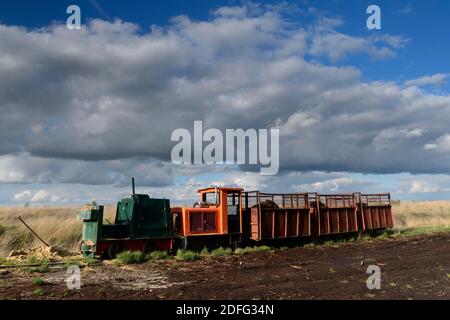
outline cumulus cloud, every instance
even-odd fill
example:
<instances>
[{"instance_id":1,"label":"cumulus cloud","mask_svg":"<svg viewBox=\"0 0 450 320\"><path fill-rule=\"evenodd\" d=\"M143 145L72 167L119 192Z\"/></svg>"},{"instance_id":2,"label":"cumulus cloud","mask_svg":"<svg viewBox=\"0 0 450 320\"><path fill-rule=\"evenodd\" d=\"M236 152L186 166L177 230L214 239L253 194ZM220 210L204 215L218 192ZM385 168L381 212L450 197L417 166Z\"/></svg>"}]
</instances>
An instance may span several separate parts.
<instances>
[{"instance_id":1,"label":"cumulus cloud","mask_svg":"<svg viewBox=\"0 0 450 320\"><path fill-rule=\"evenodd\" d=\"M30 30L14 26L0 25L0 104L0 181L10 183L65 183L126 185L130 175L136 175L144 186L170 187L176 178L192 179L206 169L173 167L170 162L171 132L178 128L192 129L194 120L203 120L205 128L259 128L278 127L281 131L281 174L300 171L329 171L372 173L450 173L450 162L446 152L427 153L445 149L450 115L450 96L428 93L417 86L445 81L443 75L407 81L404 86L388 81L367 82L356 67L333 65L335 61L358 53L374 58L394 58L397 50L407 45L407 39L397 35L381 35L370 40L342 33L338 29L345 21L337 18L320 18L309 27L292 24L277 7L220 7L207 21L194 21L185 16L174 17L166 26L152 26L148 32L134 24L118 20L114 21L93 20L80 31L73 32L60 25ZM277 182L254 179L224 182L269 187ZM327 185L331 188L355 181L336 180L331 176ZM315 60L323 56L329 58L329 64ZM206 170L224 171L224 166ZM291 182L301 186L310 182Z\"/></svg>"},{"instance_id":2,"label":"cumulus cloud","mask_svg":"<svg viewBox=\"0 0 450 320\"><path fill-rule=\"evenodd\" d=\"M411 183L411 187L409 191L411 193L427 193L436 192L440 190L436 187L426 182L420 181L414 181Z\"/></svg>"},{"instance_id":3,"label":"cumulus cloud","mask_svg":"<svg viewBox=\"0 0 450 320\"><path fill-rule=\"evenodd\" d=\"M395 192L399 194L409 194L416 195L425 194L440 193L447 194L450 190L450 175L435 174L437 175L413 175L398 177L395 189Z\"/></svg>"},{"instance_id":4,"label":"cumulus cloud","mask_svg":"<svg viewBox=\"0 0 450 320\"><path fill-rule=\"evenodd\" d=\"M447 74L437 74L430 76L426 76L416 79L409 80L405 82L405 86L419 86L417 87L428 85L432 85L436 86L444 84L449 75Z\"/></svg>"},{"instance_id":5,"label":"cumulus cloud","mask_svg":"<svg viewBox=\"0 0 450 320\"><path fill-rule=\"evenodd\" d=\"M334 179L319 181L309 184L305 184L293 185L293 188L298 191L305 192L311 192L312 189L316 192L339 192L343 193L348 192L354 192L362 190L371 187L378 185L374 182L369 180L363 180L355 179L347 177L341 177Z\"/></svg>"},{"instance_id":6,"label":"cumulus cloud","mask_svg":"<svg viewBox=\"0 0 450 320\"><path fill-rule=\"evenodd\" d=\"M350 55L359 54L367 54L373 59L385 59L394 57L396 54L396 50L405 47L409 40L399 35L384 34L370 37L357 37L342 33L336 30L344 24L343 20L339 18L334 18L322 17L312 29L311 36L311 44L309 52L312 56L325 56L334 62L344 59Z\"/></svg>"},{"instance_id":7,"label":"cumulus cloud","mask_svg":"<svg viewBox=\"0 0 450 320\"><path fill-rule=\"evenodd\" d=\"M94 185L112 184L120 186L129 184L129 177L134 176L139 176L138 185L163 186L173 184L172 169L169 164L158 161L138 159L130 159L119 161L112 160L91 162L79 160L45 158L33 156L28 154L20 153L20 154L0 156L0 181L7 183L37 183L41 184L56 183L78 183Z\"/></svg>"},{"instance_id":8,"label":"cumulus cloud","mask_svg":"<svg viewBox=\"0 0 450 320\"><path fill-rule=\"evenodd\" d=\"M14 199L19 201L32 202L54 202L62 200L57 196L55 195L50 195L47 190L41 190L35 191L29 190L25 190L25 191L18 193L14 195Z\"/></svg>"},{"instance_id":9,"label":"cumulus cloud","mask_svg":"<svg viewBox=\"0 0 450 320\"><path fill-rule=\"evenodd\" d=\"M443 135L440 137L433 143L426 144L424 147L425 150L433 150L442 153L450 153L450 133L446 133L448 134Z\"/></svg>"}]
</instances>

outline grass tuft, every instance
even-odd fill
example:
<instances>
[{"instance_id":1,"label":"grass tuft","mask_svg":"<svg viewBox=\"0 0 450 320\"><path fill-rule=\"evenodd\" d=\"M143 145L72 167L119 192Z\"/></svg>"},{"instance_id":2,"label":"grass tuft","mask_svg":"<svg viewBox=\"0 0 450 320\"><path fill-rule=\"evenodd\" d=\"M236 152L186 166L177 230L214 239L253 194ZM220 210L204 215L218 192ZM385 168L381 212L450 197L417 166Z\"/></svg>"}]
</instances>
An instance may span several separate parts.
<instances>
[{"instance_id":1,"label":"grass tuft","mask_svg":"<svg viewBox=\"0 0 450 320\"><path fill-rule=\"evenodd\" d=\"M33 285L37 286L41 286L45 284L45 281L41 278L34 278L32 282Z\"/></svg>"},{"instance_id":2,"label":"grass tuft","mask_svg":"<svg viewBox=\"0 0 450 320\"><path fill-rule=\"evenodd\" d=\"M232 255L233 252L231 248L225 248L221 247L221 248L216 249L211 252L211 255L214 256L219 257Z\"/></svg>"},{"instance_id":3,"label":"grass tuft","mask_svg":"<svg viewBox=\"0 0 450 320\"><path fill-rule=\"evenodd\" d=\"M138 251L124 251L126 252L119 253L116 258L117 263L120 264L139 264L145 262L145 256L142 252Z\"/></svg>"},{"instance_id":4,"label":"grass tuft","mask_svg":"<svg viewBox=\"0 0 450 320\"><path fill-rule=\"evenodd\" d=\"M154 251L146 255L145 259L149 261L165 260L170 258L170 256L167 251Z\"/></svg>"},{"instance_id":5,"label":"grass tuft","mask_svg":"<svg viewBox=\"0 0 450 320\"><path fill-rule=\"evenodd\" d=\"M261 246L257 247L254 247L238 248L235 250L235 254L242 255L251 253L262 252L269 252L273 250L271 247L267 246Z\"/></svg>"},{"instance_id":6,"label":"grass tuft","mask_svg":"<svg viewBox=\"0 0 450 320\"><path fill-rule=\"evenodd\" d=\"M39 288L35 290L34 290L33 294L36 296L43 296L44 294L44 293L43 289Z\"/></svg>"},{"instance_id":7,"label":"grass tuft","mask_svg":"<svg viewBox=\"0 0 450 320\"><path fill-rule=\"evenodd\" d=\"M440 226L430 226L426 227L422 227L408 228L388 230L381 234L376 237L382 239L393 238L397 238L402 236L407 237L417 236L422 235L430 235L442 233L450 233L450 227Z\"/></svg>"},{"instance_id":8,"label":"grass tuft","mask_svg":"<svg viewBox=\"0 0 450 320\"><path fill-rule=\"evenodd\" d=\"M1 225L0 226L0 237L6 232L6 228Z\"/></svg>"},{"instance_id":9,"label":"grass tuft","mask_svg":"<svg viewBox=\"0 0 450 320\"><path fill-rule=\"evenodd\" d=\"M179 249L176 255L177 259L184 261L194 261L198 259L199 259L199 254L193 251L187 250Z\"/></svg>"}]
</instances>

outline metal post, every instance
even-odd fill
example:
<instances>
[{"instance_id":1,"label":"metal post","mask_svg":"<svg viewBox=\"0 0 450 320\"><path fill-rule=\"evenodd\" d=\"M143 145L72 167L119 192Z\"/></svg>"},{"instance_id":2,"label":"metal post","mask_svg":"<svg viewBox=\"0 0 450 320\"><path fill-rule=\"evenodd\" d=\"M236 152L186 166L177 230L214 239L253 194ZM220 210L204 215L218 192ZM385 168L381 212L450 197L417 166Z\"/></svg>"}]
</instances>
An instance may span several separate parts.
<instances>
[{"instance_id":1,"label":"metal post","mask_svg":"<svg viewBox=\"0 0 450 320\"><path fill-rule=\"evenodd\" d=\"M43 243L48 247L52 247L46 242L36 233L24 222L20 216L18 218L32 233Z\"/></svg>"}]
</instances>

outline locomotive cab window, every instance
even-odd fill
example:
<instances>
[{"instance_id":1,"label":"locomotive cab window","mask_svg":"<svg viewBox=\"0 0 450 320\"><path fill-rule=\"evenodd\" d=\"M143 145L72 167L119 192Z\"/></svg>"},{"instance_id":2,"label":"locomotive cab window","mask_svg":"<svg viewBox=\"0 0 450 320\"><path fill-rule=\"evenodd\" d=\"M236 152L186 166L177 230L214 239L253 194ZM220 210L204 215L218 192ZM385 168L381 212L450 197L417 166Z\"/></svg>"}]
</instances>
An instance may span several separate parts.
<instances>
[{"instance_id":1,"label":"locomotive cab window","mask_svg":"<svg viewBox=\"0 0 450 320\"><path fill-rule=\"evenodd\" d=\"M237 215L239 214L240 202L240 195L237 193L229 193L227 197L228 215Z\"/></svg>"},{"instance_id":2,"label":"locomotive cab window","mask_svg":"<svg viewBox=\"0 0 450 320\"><path fill-rule=\"evenodd\" d=\"M219 193L217 192L211 192L207 193L204 193L202 196L202 203L205 204L214 205L216 206L220 204Z\"/></svg>"}]
</instances>

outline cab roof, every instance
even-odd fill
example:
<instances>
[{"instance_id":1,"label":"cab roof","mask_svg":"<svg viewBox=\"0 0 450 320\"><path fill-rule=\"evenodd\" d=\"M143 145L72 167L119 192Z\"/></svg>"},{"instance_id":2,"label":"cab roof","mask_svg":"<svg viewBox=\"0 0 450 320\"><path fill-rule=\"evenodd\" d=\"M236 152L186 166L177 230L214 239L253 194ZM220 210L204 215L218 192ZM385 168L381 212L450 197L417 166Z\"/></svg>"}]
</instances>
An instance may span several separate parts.
<instances>
[{"instance_id":1,"label":"cab roof","mask_svg":"<svg viewBox=\"0 0 450 320\"><path fill-rule=\"evenodd\" d=\"M198 191L199 193L210 192L215 192L216 189L219 190L229 191L242 192L245 190L241 188L222 187L208 187L210 188L199 189Z\"/></svg>"}]
</instances>

